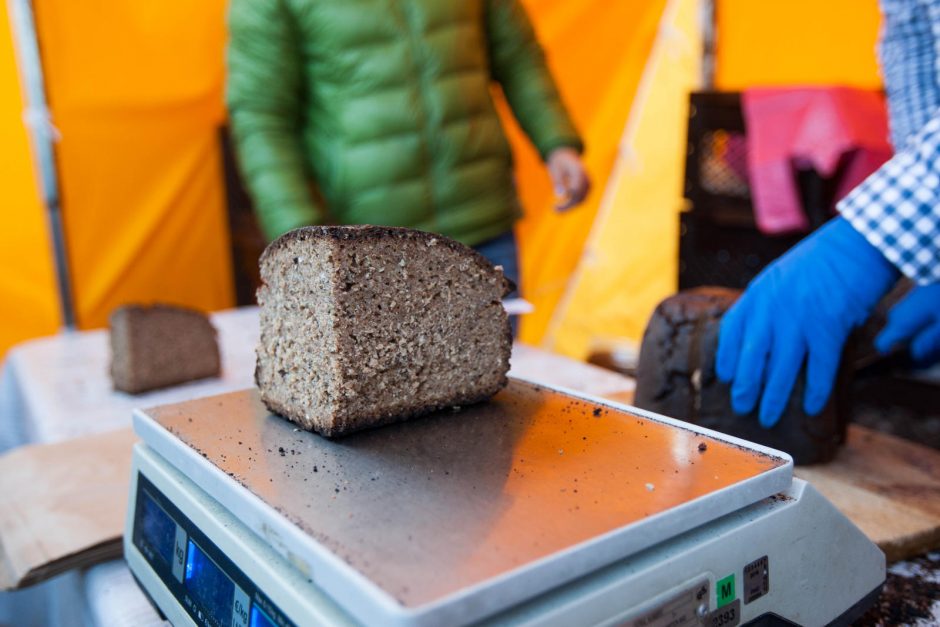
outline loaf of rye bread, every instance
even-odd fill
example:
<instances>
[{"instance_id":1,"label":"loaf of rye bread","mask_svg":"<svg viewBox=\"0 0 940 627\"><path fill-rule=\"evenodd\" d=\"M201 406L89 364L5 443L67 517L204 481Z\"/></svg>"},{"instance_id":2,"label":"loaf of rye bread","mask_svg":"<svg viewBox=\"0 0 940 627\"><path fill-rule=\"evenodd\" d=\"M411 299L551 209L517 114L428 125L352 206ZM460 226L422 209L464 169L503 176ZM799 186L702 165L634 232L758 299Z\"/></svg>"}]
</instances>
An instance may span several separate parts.
<instances>
[{"instance_id":1,"label":"loaf of rye bread","mask_svg":"<svg viewBox=\"0 0 940 627\"><path fill-rule=\"evenodd\" d=\"M303 227L282 236L270 244L260 258L262 284L258 292L261 332L255 378L266 407L309 430L331 437L432 412L442 408L475 403L489 398L506 385L512 339L508 318L500 301L513 287L500 270L475 251L446 237L404 228L367 226Z\"/></svg>"},{"instance_id":2,"label":"loaf of rye bread","mask_svg":"<svg viewBox=\"0 0 940 627\"><path fill-rule=\"evenodd\" d=\"M220 376L220 356L215 329L203 313L188 308L166 305L126 305L113 310L109 319L111 354L111 376L115 389L134 394L200 379Z\"/></svg>"},{"instance_id":3,"label":"loaf of rye bread","mask_svg":"<svg viewBox=\"0 0 940 627\"><path fill-rule=\"evenodd\" d=\"M654 311L644 334L637 373L635 404L639 407L790 453L796 464L822 463L832 459L845 438L849 412L851 368L844 358L832 397L819 416L809 416L802 410L805 370L800 373L782 418L772 429L764 429L758 424L757 409L748 416L736 416L731 409L730 386L717 379L714 366L721 318L740 295L740 291L715 287L704 287L685 291L664 300Z\"/></svg>"}]
</instances>

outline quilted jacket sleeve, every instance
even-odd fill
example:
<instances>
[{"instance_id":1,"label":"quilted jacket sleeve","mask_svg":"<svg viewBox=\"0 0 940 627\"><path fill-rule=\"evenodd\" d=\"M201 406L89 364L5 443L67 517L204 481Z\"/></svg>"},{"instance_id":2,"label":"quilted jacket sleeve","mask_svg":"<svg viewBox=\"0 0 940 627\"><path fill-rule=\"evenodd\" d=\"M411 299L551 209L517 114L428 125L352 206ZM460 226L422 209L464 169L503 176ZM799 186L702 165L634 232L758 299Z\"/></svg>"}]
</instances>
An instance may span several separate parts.
<instances>
[{"instance_id":1,"label":"quilted jacket sleeve","mask_svg":"<svg viewBox=\"0 0 940 627\"><path fill-rule=\"evenodd\" d=\"M545 61L544 54L525 11L518 0L487 0L486 25L492 76L500 84L517 119L544 159L556 148L564 146L583 150L583 145L565 109Z\"/></svg>"},{"instance_id":2,"label":"quilted jacket sleeve","mask_svg":"<svg viewBox=\"0 0 940 627\"><path fill-rule=\"evenodd\" d=\"M302 92L301 73L302 63L290 16L281 0L231 0L229 12L229 42L227 54L228 67L226 93L235 148L243 176L254 202L261 226L268 238L273 239L287 231L300 226L319 223L323 217L322 208L316 205L310 187L301 139L300 119Z\"/></svg>"}]
</instances>

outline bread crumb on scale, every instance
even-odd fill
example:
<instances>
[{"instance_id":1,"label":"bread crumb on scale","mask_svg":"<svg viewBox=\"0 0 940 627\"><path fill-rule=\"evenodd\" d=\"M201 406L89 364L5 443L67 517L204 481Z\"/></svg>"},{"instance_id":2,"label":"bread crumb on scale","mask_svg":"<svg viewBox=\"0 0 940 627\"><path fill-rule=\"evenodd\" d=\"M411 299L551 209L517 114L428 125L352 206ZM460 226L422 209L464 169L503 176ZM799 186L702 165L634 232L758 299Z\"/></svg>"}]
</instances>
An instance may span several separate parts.
<instances>
[{"instance_id":1,"label":"bread crumb on scale","mask_svg":"<svg viewBox=\"0 0 940 627\"><path fill-rule=\"evenodd\" d=\"M287 233L270 244L260 259L262 285L258 291L261 333L255 376L265 407L305 428L330 438L448 408L456 412L462 406L486 400L506 385L512 339L508 317L500 301L514 288L501 271L476 251L449 238L411 229L370 226L347 227L304 227Z\"/></svg>"}]
</instances>

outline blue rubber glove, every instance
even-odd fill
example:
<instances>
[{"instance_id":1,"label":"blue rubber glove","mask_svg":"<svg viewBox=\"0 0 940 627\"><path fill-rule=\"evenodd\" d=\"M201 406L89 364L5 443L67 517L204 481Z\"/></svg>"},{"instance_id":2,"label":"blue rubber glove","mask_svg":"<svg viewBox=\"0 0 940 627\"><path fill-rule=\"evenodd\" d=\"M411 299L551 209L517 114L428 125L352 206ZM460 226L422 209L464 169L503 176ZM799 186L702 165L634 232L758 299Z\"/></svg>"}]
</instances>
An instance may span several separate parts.
<instances>
[{"instance_id":1,"label":"blue rubber glove","mask_svg":"<svg viewBox=\"0 0 940 627\"><path fill-rule=\"evenodd\" d=\"M914 363L920 366L929 366L940 360L940 283L915 287L905 298L889 311L887 324L875 340L875 348L883 354L889 352L893 346L903 342L909 342L909 350Z\"/></svg>"},{"instance_id":2,"label":"blue rubber glove","mask_svg":"<svg viewBox=\"0 0 940 627\"><path fill-rule=\"evenodd\" d=\"M759 415L760 424L767 429L776 424L785 408L797 377L805 361L807 365L806 384L803 408L808 415L815 415L822 411L831 393L838 370L844 344L851 331L866 320L876 304L898 279L898 272L889 261L843 218L835 218L802 241L759 274L722 320L716 362L716 373L721 380L731 383L732 407L737 414L751 413L763 391Z\"/></svg>"}]
</instances>

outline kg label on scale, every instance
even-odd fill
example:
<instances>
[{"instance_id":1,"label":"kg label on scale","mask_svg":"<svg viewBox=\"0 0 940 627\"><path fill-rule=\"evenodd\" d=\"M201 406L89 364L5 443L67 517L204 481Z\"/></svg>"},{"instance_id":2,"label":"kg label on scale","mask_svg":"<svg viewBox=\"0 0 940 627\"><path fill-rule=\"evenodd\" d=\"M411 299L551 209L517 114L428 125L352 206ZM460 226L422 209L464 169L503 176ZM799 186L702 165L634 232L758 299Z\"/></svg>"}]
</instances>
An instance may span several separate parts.
<instances>
[{"instance_id":1,"label":"kg label on scale","mask_svg":"<svg viewBox=\"0 0 940 627\"><path fill-rule=\"evenodd\" d=\"M680 627L704 625L709 613L709 580L701 580L647 609L643 609L639 615L618 624L618 627Z\"/></svg>"}]
</instances>

